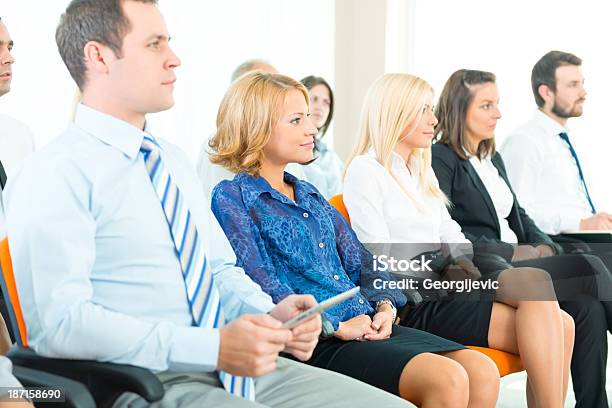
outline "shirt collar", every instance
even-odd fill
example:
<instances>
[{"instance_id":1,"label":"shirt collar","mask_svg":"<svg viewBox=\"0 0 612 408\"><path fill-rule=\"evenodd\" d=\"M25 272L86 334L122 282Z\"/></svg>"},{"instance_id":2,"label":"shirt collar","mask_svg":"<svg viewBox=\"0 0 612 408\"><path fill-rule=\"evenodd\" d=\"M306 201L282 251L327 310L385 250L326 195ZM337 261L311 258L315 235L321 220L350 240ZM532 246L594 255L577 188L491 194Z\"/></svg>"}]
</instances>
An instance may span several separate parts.
<instances>
[{"instance_id":1,"label":"shirt collar","mask_svg":"<svg viewBox=\"0 0 612 408\"><path fill-rule=\"evenodd\" d=\"M561 132L569 133L569 129L563 126L550 117L544 113L538 108L534 114L534 120L544 129L546 133L551 135L558 136Z\"/></svg>"},{"instance_id":2,"label":"shirt collar","mask_svg":"<svg viewBox=\"0 0 612 408\"><path fill-rule=\"evenodd\" d=\"M239 184L241 191L243 201L246 207L250 208L260 195L267 193L276 199L287 204L295 204L290 199L273 188L265 178L251 175L247 173L240 173L235 176L234 180ZM297 202L301 202L303 198L310 194L319 195L321 194L310 184L304 181L298 179L290 173L284 172L284 180L294 186L294 190Z\"/></svg>"},{"instance_id":3,"label":"shirt collar","mask_svg":"<svg viewBox=\"0 0 612 408\"><path fill-rule=\"evenodd\" d=\"M391 155L391 168L395 170L406 170L407 168L406 164L403 159L399 154L392 150ZM370 147L367 154L371 157L378 161L374 147ZM416 168L413 166L418 166L418 160L413 157L410 160L410 164L411 168Z\"/></svg>"},{"instance_id":4,"label":"shirt collar","mask_svg":"<svg viewBox=\"0 0 612 408\"><path fill-rule=\"evenodd\" d=\"M104 143L118 149L132 159L138 155L144 136L148 135L151 137L147 123L144 131L122 120L89 107L83 104L79 104L77 108L74 122L76 126L85 132L97 138Z\"/></svg>"}]
</instances>

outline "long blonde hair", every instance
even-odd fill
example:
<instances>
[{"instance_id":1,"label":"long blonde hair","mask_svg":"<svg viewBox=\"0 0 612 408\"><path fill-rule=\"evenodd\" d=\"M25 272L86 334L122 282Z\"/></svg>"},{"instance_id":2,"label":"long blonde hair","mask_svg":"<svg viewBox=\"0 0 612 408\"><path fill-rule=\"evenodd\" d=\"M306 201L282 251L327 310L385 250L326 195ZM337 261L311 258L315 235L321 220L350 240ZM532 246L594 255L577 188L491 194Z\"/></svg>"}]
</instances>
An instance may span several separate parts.
<instances>
[{"instance_id":1,"label":"long blonde hair","mask_svg":"<svg viewBox=\"0 0 612 408\"><path fill-rule=\"evenodd\" d=\"M357 156L365 154L373 147L376 160L388 171L404 192L415 204L421 210L423 205L402 186L392 169L392 156L395 148L407 126L412 124L412 128L408 132L408 136L415 130L419 123L423 114L423 108L433 96L433 88L425 81L418 77L412 75L399 73L389 73L381 76L369 87L362 108L358 138L358 142L349 159L348 164ZM419 166L411 169L418 179L426 195L436 197L448 205L448 199L436 184L429 179L428 174L431 164L431 148L418 148L413 151L409 160L416 159Z\"/></svg>"},{"instance_id":2,"label":"long blonde hair","mask_svg":"<svg viewBox=\"0 0 612 408\"><path fill-rule=\"evenodd\" d=\"M307 104L309 104L308 90L301 83L285 75L266 73L262 71L253 71L242 76L232 83L225 95L219 107L216 123L217 130L209 142L211 150L210 162L218 164L235 173L244 172L254 175L258 175L263 159L263 149L270 139L274 127L279 120L281 108L287 94L291 90L298 90L303 94Z\"/></svg>"}]
</instances>

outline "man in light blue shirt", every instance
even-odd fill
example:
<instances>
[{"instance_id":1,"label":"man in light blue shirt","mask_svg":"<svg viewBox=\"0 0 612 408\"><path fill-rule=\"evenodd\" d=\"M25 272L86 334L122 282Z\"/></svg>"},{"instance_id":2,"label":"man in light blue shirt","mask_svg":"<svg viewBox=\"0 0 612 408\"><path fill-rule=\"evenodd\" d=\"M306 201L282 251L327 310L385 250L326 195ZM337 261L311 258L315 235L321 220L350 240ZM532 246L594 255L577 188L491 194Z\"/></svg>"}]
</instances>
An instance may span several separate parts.
<instances>
[{"instance_id":1,"label":"man in light blue shirt","mask_svg":"<svg viewBox=\"0 0 612 408\"><path fill-rule=\"evenodd\" d=\"M310 296L292 296L275 306L267 295L236 266L234 252L206 204L196 175L184 154L176 147L158 139L161 160L180 192L178 201L189 208L190 221L201 235L199 250L205 253L228 324L218 329L193 325L192 307L170 225L143 160L142 149L144 136L154 139L145 125L145 114L170 108L173 104L174 69L181 63L169 46L166 25L153 0L73 0L62 17L56 33L59 52L83 95L83 104L78 107L74 123L53 142L31 157L9 183L6 193L7 227L17 283L31 346L40 355L131 364L155 370L167 389L160 406L347 406L405 406L401 400L343 376L305 366L278 356L282 350L303 361L310 357L322 325L318 317L292 330L282 329L280 322L315 304ZM255 378L255 402L226 393L215 371ZM145 404L139 397L125 393L115 405Z\"/></svg>"}]
</instances>

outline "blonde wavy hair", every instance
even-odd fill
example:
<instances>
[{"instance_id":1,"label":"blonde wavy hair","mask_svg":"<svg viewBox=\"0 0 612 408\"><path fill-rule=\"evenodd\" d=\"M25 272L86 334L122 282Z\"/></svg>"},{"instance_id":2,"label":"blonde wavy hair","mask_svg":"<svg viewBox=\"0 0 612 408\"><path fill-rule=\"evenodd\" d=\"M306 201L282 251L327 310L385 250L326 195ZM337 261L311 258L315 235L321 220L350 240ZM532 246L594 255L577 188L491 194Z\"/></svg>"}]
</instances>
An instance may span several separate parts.
<instances>
[{"instance_id":1,"label":"blonde wavy hair","mask_svg":"<svg viewBox=\"0 0 612 408\"><path fill-rule=\"evenodd\" d=\"M270 139L274 127L280 118L282 105L288 92L292 90L300 90L309 106L308 90L301 83L285 75L268 73L261 71L255 71L243 75L231 84L222 101L219 108L216 121L216 132L208 144L211 149L210 162L218 164L234 173L244 172L258 176L264 155L263 149Z\"/></svg>"},{"instance_id":2,"label":"blonde wavy hair","mask_svg":"<svg viewBox=\"0 0 612 408\"><path fill-rule=\"evenodd\" d=\"M373 147L376 160L388 171L405 193L419 209L423 210L422 205L400 183L391 166L393 152L402 134L410 124L408 136L416 129L423 115L424 107L434 95L433 88L425 81L418 77L412 75L399 73L389 73L381 76L369 87L362 108L358 138L358 142L349 159L348 164L357 156L365 154ZM415 175L424 189L424 193L439 199L448 205L448 199L438 186L429 179L428 174L431 164L431 148L416 148L408 159L410 163L415 159L418 164ZM416 169L410 167L414 174Z\"/></svg>"}]
</instances>

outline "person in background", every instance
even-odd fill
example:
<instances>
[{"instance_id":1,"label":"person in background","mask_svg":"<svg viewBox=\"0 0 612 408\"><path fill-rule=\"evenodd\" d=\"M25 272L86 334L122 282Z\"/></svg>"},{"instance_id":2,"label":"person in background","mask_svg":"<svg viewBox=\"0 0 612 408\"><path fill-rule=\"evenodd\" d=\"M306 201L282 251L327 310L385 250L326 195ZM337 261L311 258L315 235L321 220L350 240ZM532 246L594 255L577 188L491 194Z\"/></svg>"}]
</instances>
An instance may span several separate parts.
<instances>
[{"instance_id":1,"label":"person in background","mask_svg":"<svg viewBox=\"0 0 612 408\"><path fill-rule=\"evenodd\" d=\"M309 94L302 84L286 76L256 72L242 77L232 84L222 101L217 118L218 130L211 142L215 152L211 159L237 173L233 181L223 181L213 190L212 209L234 249L240 266L277 302L295 293L312 294L319 301L357 286L362 288L358 295L329 310L324 316L331 326L327 333L328 339L320 342L309 361L313 365L345 374L398 395L422 407L493 407L498 395L499 374L489 358L455 343L421 331L394 325L396 308L404 305L406 299L400 290L374 289L369 283L373 276L386 277L370 270L371 260L346 221L310 183L297 179L283 170L289 162L309 162L313 157L313 145L317 129L309 119Z\"/></svg>"},{"instance_id":2,"label":"person in background","mask_svg":"<svg viewBox=\"0 0 612 408\"><path fill-rule=\"evenodd\" d=\"M0 115L0 195L3 191L7 180L7 174L14 172L16 166L29 154L33 151L33 138L27 127L19 122L5 115ZM0 387L4 388L0 393L0 408L8 408L33 407L28 402L5 401L7 388L15 388L22 386L12 374L12 365L10 360L5 357L12 343L6 324L0 315ZM14 42L0 16L0 98L10 91L13 72L12 67L15 61L12 55ZM0 240L5 234L5 223L3 205L0 199ZM0 307L4 308L2 295L0 291Z\"/></svg>"},{"instance_id":3,"label":"person in background","mask_svg":"<svg viewBox=\"0 0 612 408\"><path fill-rule=\"evenodd\" d=\"M537 108L531 119L511 133L501 148L509 179L519 200L538 228L550 235L557 235L566 232L576 232L580 230L612 230L612 214L598 210L589 193L587 178L578 156L571 142L575 136L567 126L568 119L582 116L584 103L587 94L584 85L584 79L581 68L582 60L573 54L559 51L551 51L546 54L534 65L531 76L531 85Z\"/></svg>"},{"instance_id":4,"label":"person in background","mask_svg":"<svg viewBox=\"0 0 612 408\"><path fill-rule=\"evenodd\" d=\"M450 216L461 226L462 231L497 269L528 266L545 269L552 277L561 308L571 315L575 323L575 340L571 369L577 407L607 407L606 388L607 334L612 318L612 302L599 299L612 300L611 293L605 294L604 278L608 278L608 292L610 272L599 259L591 255L562 255L562 249L549 236L539 229L519 203L510 184L502 158L495 148L495 128L501 116L495 75L489 72L461 69L452 74L447 81L436 106L436 116L439 120L434 132L439 141L432 146L432 165L442 191L450 201ZM600 273L604 275L598 280L593 278ZM495 255L495 261L488 255ZM600 270L592 270L596 265Z\"/></svg>"},{"instance_id":5,"label":"person in background","mask_svg":"<svg viewBox=\"0 0 612 408\"><path fill-rule=\"evenodd\" d=\"M499 287L480 293L452 292L446 299L425 301L407 310L402 319L403 325L424 330L463 344L493 348L520 355L528 375L527 399L530 406L558 408L562 406L567 390L574 332L573 320L559 308L549 276L544 270L533 268L499 269L482 276L472 263L472 245L461 232L461 228L449 215L446 197L440 189L431 165L431 145L437 120L433 111L433 88L423 80L410 74L384 74L370 86L363 105L358 144L348 165L344 182L344 201L357 236L363 243L402 246L401 258L407 261L427 257L432 260L430 269L444 280L497 282ZM487 297L473 299L471 295L483 295ZM445 247L449 247L450 255L445 254ZM424 245L429 249L424 253L421 249Z\"/></svg>"},{"instance_id":6,"label":"person in background","mask_svg":"<svg viewBox=\"0 0 612 408\"><path fill-rule=\"evenodd\" d=\"M309 164L303 167L305 180L313 184L322 195L327 199L337 194L341 193L341 185L343 168L343 164L334 150L322 140L328 131L333 117L334 107L334 97L333 92L329 84L323 78L314 76L308 76L299 81L307 88L310 98L310 107L311 119L318 131L315 137L315 160Z\"/></svg>"},{"instance_id":7,"label":"person in background","mask_svg":"<svg viewBox=\"0 0 612 408\"><path fill-rule=\"evenodd\" d=\"M32 134L26 125L7 115L0 114L0 194L4 190L8 177L20 166L24 159L34 151L34 139ZM9 33L6 26L0 16L0 98L10 92L13 75L13 66L15 59L12 54L14 42ZM3 236L5 232L5 224L3 207L0 199L0 235Z\"/></svg>"},{"instance_id":8,"label":"person in background","mask_svg":"<svg viewBox=\"0 0 612 408\"><path fill-rule=\"evenodd\" d=\"M278 73L277 69L270 63L266 60L260 59L250 59L245 61L235 68L235 69L232 73L230 82L233 82L240 77L245 74L252 71L259 70L264 72L273 73Z\"/></svg>"},{"instance_id":9,"label":"person in background","mask_svg":"<svg viewBox=\"0 0 612 408\"><path fill-rule=\"evenodd\" d=\"M232 248L205 201L197 177L184 151L151 133L145 122L148 114L172 108L176 68L182 64L171 48L169 31L155 0L72 0L61 17L56 32L57 49L83 96L74 120L60 136L32 156L9 183L6 192L7 228L16 281L31 349L46 357L93 360L134 365L153 370L165 387L165 396L152 407L250 407L341 406L406 405L402 400L344 376L300 364L278 355L284 351L299 360L308 360L318 340L322 322L318 315L290 330L282 328L282 322L317 304L311 296L291 296L276 304L236 264ZM114 407L150 405L139 396L127 392L116 399Z\"/></svg>"}]
</instances>

